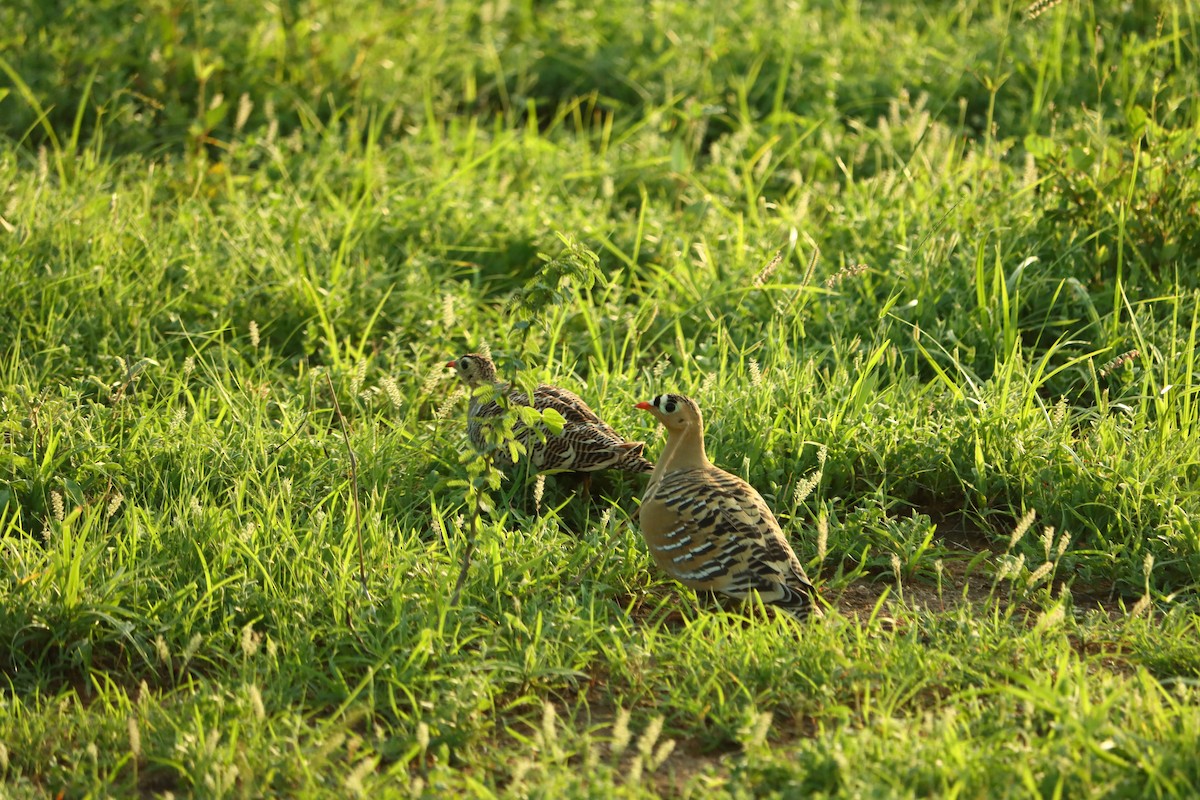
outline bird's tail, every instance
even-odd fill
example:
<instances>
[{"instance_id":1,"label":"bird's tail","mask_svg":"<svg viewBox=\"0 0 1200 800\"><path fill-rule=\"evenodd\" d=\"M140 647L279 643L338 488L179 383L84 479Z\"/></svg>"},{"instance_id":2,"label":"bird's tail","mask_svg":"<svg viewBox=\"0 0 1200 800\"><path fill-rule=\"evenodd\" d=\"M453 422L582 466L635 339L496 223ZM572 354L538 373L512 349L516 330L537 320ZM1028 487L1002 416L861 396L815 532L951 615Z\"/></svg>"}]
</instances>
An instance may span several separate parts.
<instances>
[{"instance_id":1,"label":"bird's tail","mask_svg":"<svg viewBox=\"0 0 1200 800\"><path fill-rule=\"evenodd\" d=\"M779 597L771 599L770 603L782 609L797 619L802 621L811 618L822 618L825 614L820 605L816 588L810 583L806 582L797 587L780 585Z\"/></svg>"},{"instance_id":2,"label":"bird's tail","mask_svg":"<svg viewBox=\"0 0 1200 800\"><path fill-rule=\"evenodd\" d=\"M654 464L646 459L642 455L645 446L644 442L628 442L621 446L624 452L618 468L624 471L636 473L644 473L653 472Z\"/></svg>"}]
</instances>

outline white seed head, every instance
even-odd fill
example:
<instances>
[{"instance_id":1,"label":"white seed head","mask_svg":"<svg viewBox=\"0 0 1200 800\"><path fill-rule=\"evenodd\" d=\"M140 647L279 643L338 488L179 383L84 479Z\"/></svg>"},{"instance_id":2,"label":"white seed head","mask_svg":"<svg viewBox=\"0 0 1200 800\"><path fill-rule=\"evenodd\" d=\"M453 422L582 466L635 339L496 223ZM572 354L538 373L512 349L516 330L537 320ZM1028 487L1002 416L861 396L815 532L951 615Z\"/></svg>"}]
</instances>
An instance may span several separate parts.
<instances>
[{"instance_id":1,"label":"white seed head","mask_svg":"<svg viewBox=\"0 0 1200 800\"><path fill-rule=\"evenodd\" d=\"M611 747L612 752L615 756L619 756L625 751L629 744L631 739L631 732L629 726L631 715L630 711L623 708L619 708L613 725Z\"/></svg>"},{"instance_id":2,"label":"white seed head","mask_svg":"<svg viewBox=\"0 0 1200 800\"><path fill-rule=\"evenodd\" d=\"M750 383L752 387L757 388L761 386L763 381L761 369L757 360L752 358L749 362Z\"/></svg>"},{"instance_id":3,"label":"white seed head","mask_svg":"<svg viewBox=\"0 0 1200 800\"><path fill-rule=\"evenodd\" d=\"M380 379L380 384L392 404L394 408L399 408L403 402L403 398L396 380L390 376L386 376Z\"/></svg>"},{"instance_id":4,"label":"white seed head","mask_svg":"<svg viewBox=\"0 0 1200 800\"><path fill-rule=\"evenodd\" d=\"M265 708L259 688L254 684L247 685L247 692L255 718L261 721L265 719Z\"/></svg>"},{"instance_id":5,"label":"white seed head","mask_svg":"<svg viewBox=\"0 0 1200 800\"><path fill-rule=\"evenodd\" d=\"M762 269L753 280L754 287L761 287L770 279L784 259L784 252L781 248L771 260Z\"/></svg>"},{"instance_id":6,"label":"white seed head","mask_svg":"<svg viewBox=\"0 0 1200 800\"><path fill-rule=\"evenodd\" d=\"M130 750L135 758L141 755L142 744L139 725L135 717L131 716L127 720L127 727Z\"/></svg>"},{"instance_id":7,"label":"white seed head","mask_svg":"<svg viewBox=\"0 0 1200 800\"><path fill-rule=\"evenodd\" d=\"M1019 543L1031 526L1036 516L1036 510L1031 508L1027 512L1019 521L1010 537L1009 550L1013 548Z\"/></svg>"},{"instance_id":8,"label":"white seed head","mask_svg":"<svg viewBox=\"0 0 1200 800\"><path fill-rule=\"evenodd\" d=\"M535 510L540 510L540 506L543 498L545 486L545 473L539 473L535 480L533 495Z\"/></svg>"},{"instance_id":9,"label":"white seed head","mask_svg":"<svg viewBox=\"0 0 1200 800\"><path fill-rule=\"evenodd\" d=\"M1027 585L1030 587L1034 586L1053 570L1054 564L1048 560L1036 570L1031 573L1027 580Z\"/></svg>"},{"instance_id":10,"label":"white seed head","mask_svg":"<svg viewBox=\"0 0 1200 800\"><path fill-rule=\"evenodd\" d=\"M241 643L241 649L246 657L251 657L257 653L261 639L261 634L256 633L253 628L253 623L248 623L242 628Z\"/></svg>"},{"instance_id":11,"label":"white seed head","mask_svg":"<svg viewBox=\"0 0 1200 800\"><path fill-rule=\"evenodd\" d=\"M557 741L556 709L553 703L547 701L543 703L543 711L541 733L542 739L544 746Z\"/></svg>"},{"instance_id":12,"label":"white seed head","mask_svg":"<svg viewBox=\"0 0 1200 800\"><path fill-rule=\"evenodd\" d=\"M439 420L444 420L450 413L459 400L465 395L465 391L461 385L454 389L439 406L435 413L435 419Z\"/></svg>"},{"instance_id":13,"label":"white seed head","mask_svg":"<svg viewBox=\"0 0 1200 800\"><path fill-rule=\"evenodd\" d=\"M657 770L668 758L675 748L676 744L675 740L671 739L663 740L648 760L648 765L651 770Z\"/></svg>"},{"instance_id":14,"label":"white seed head","mask_svg":"<svg viewBox=\"0 0 1200 800\"><path fill-rule=\"evenodd\" d=\"M1061 558L1069 547L1070 543L1070 535L1068 531L1064 530L1059 538L1056 550L1056 557Z\"/></svg>"},{"instance_id":15,"label":"white seed head","mask_svg":"<svg viewBox=\"0 0 1200 800\"><path fill-rule=\"evenodd\" d=\"M245 125L253 109L254 104L247 92L240 95L235 120L235 132L241 132Z\"/></svg>"},{"instance_id":16,"label":"white seed head","mask_svg":"<svg viewBox=\"0 0 1200 800\"><path fill-rule=\"evenodd\" d=\"M750 731L751 735L749 740L746 744L746 749L754 749L762 746L765 742L773 721L773 714L769 710L755 714L753 724Z\"/></svg>"},{"instance_id":17,"label":"white seed head","mask_svg":"<svg viewBox=\"0 0 1200 800\"><path fill-rule=\"evenodd\" d=\"M1035 627L1042 630L1056 626L1064 619L1065 615L1064 607L1062 603L1056 603L1052 608L1044 612L1040 615Z\"/></svg>"},{"instance_id":18,"label":"white seed head","mask_svg":"<svg viewBox=\"0 0 1200 800\"><path fill-rule=\"evenodd\" d=\"M204 639L201 634L197 633L192 636L184 650L183 656L183 660L186 664L194 657Z\"/></svg>"},{"instance_id":19,"label":"white seed head","mask_svg":"<svg viewBox=\"0 0 1200 800\"><path fill-rule=\"evenodd\" d=\"M644 757L648 757L651 753L661 733L664 722L663 716L655 716L648 724L638 742L638 750Z\"/></svg>"}]
</instances>

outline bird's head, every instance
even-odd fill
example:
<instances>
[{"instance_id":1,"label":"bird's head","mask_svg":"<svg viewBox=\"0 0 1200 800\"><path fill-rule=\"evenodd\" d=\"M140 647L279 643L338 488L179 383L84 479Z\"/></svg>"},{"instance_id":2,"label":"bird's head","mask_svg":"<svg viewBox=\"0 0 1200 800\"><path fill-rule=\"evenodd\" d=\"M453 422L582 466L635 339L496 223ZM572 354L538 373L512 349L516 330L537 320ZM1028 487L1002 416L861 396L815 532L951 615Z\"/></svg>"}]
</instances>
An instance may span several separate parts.
<instances>
[{"instance_id":1,"label":"bird's head","mask_svg":"<svg viewBox=\"0 0 1200 800\"><path fill-rule=\"evenodd\" d=\"M460 379L468 386L473 387L496 382L496 369L494 363L488 356L478 353L467 353L454 360L447 362L446 366L455 368Z\"/></svg>"},{"instance_id":2,"label":"bird's head","mask_svg":"<svg viewBox=\"0 0 1200 800\"><path fill-rule=\"evenodd\" d=\"M688 397L678 394L662 394L655 397L650 401L644 401L636 404L636 408L648 411L654 416L670 431L681 430L689 426L701 426L702 419L700 411L696 403Z\"/></svg>"}]
</instances>

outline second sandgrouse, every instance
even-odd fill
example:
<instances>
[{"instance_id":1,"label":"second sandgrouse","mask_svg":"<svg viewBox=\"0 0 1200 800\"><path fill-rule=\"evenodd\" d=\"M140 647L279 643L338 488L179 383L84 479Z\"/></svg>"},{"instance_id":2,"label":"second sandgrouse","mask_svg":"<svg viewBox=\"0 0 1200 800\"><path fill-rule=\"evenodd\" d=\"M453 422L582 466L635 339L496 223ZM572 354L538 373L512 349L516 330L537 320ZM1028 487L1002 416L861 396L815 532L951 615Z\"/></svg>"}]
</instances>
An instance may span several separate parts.
<instances>
[{"instance_id":1,"label":"second sandgrouse","mask_svg":"<svg viewBox=\"0 0 1200 800\"><path fill-rule=\"evenodd\" d=\"M692 589L720 593L744 600L757 592L764 603L778 606L798 618L821 614L815 589L782 532L781 527L759 493L745 481L713 465L705 454L702 417L696 402L680 394L664 394L636 405L654 415L667 429L668 439L648 484L639 513L640 526L654 561L670 576Z\"/></svg>"},{"instance_id":2,"label":"second sandgrouse","mask_svg":"<svg viewBox=\"0 0 1200 800\"><path fill-rule=\"evenodd\" d=\"M516 438L525 448L532 465L539 470L568 470L586 473L607 469L639 473L653 471L653 465L642 456L644 443L627 441L596 415L578 395L556 386L541 384L533 390L532 406L540 411L550 408L558 412L566 422L558 435L547 435L544 440L519 421L514 427ZM493 385L497 394L504 393L512 404L530 405L530 396L520 389L498 381L495 365L488 356L477 353L468 353L448 363L471 390L487 384ZM488 419L502 413L495 400L486 400L472 393L468 410L467 436L476 449L483 449L485 442L484 428ZM497 461L507 467L512 460L504 450L496 452Z\"/></svg>"}]
</instances>

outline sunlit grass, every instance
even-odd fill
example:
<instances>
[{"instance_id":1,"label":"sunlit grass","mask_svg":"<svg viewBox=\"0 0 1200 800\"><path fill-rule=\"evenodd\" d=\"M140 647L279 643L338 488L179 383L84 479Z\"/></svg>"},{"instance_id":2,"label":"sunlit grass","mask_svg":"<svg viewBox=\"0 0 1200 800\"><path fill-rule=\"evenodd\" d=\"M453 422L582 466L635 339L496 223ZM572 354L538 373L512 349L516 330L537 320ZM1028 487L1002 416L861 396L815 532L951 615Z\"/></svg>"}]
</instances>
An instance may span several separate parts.
<instances>
[{"instance_id":1,"label":"sunlit grass","mask_svg":"<svg viewBox=\"0 0 1200 800\"><path fill-rule=\"evenodd\" d=\"M130 12L121 2L74 4L54 20L32 3L0 10L0 182L0 675L0 794L13 797L198 796L1193 796L1199 791L1200 447L1195 348L1200 325L1197 13L1188 0L1109 9L1080 1L1007 7L965 0L928 6L883 3L570 5L315 3L286 9L219 2ZM445 361L489 346L506 378L551 381L581 394L617 431L659 453L663 434L632 406L666 390L694 395L706 412L709 456L762 491L833 612L820 624L721 611L657 573L633 521L644 477L604 475L585 504L569 477L551 475L540 488L518 470L481 504L462 485L478 474L464 458L466 400ZM451 598L472 530L476 546L458 603Z\"/></svg>"}]
</instances>

